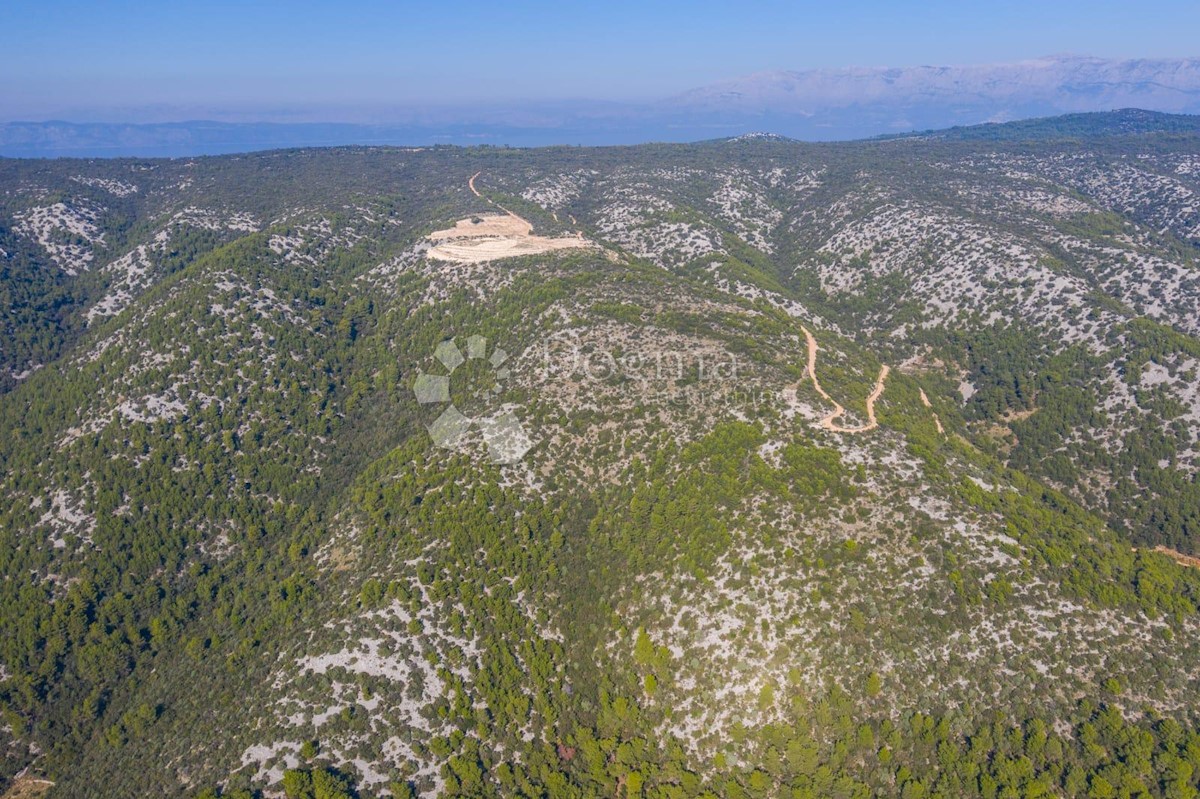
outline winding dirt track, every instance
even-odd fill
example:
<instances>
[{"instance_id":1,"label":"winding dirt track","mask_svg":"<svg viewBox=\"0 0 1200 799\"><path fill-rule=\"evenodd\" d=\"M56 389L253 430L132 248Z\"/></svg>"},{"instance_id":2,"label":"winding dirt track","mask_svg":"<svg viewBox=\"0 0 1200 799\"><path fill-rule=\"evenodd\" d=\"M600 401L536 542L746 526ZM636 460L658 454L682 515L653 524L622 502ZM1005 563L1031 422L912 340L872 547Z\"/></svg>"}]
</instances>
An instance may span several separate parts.
<instances>
[{"instance_id":1,"label":"winding dirt track","mask_svg":"<svg viewBox=\"0 0 1200 799\"><path fill-rule=\"evenodd\" d=\"M891 369L887 364L882 365L874 387L866 400L867 424L850 427L838 424L836 420L846 414L846 409L829 395L819 383L815 370L818 346L815 338L806 327L800 326L806 338L807 350L807 371L815 391L824 399L834 406L834 411L821 419L818 424L823 428L840 433L863 433L879 427L875 412L875 403L884 391L886 381Z\"/></svg>"},{"instance_id":2,"label":"winding dirt track","mask_svg":"<svg viewBox=\"0 0 1200 799\"><path fill-rule=\"evenodd\" d=\"M482 174L482 169L470 177L468 183L470 190L478 197L485 199L488 203L516 219L527 224L532 228L532 224L509 209L502 206L485 196L476 188L475 183L476 179ZM551 210L551 214L555 222L559 222L558 214ZM578 225L576 218L572 215L568 215L573 225Z\"/></svg>"},{"instance_id":3,"label":"winding dirt track","mask_svg":"<svg viewBox=\"0 0 1200 799\"><path fill-rule=\"evenodd\" d=\"M475 183L482 171L478 171L470 177L468 184L471 191L478 197L483 199L494 207L502 211L514 219L526 225L532 230L533 226L529 221L521 217L514 212L489 198L484 195L476 188Z\"/></svg>"},{"instance_id":4,"label":"winding dirt track","mask_svg":"<svg viewBox=\"0 0 1200 799\"><path fill-rule=\"evenodd\" d=\"M486 196L482 195L475 185L476 180L483 171L478 171L469 178L468 184L470 189L474 195L483 199L496 208L504 212L515 219L528 225L532 230L532 224L527 221L510 210L500 205Z\"/></svg>"},{"instance_id":5,"label":"winding dirt track","mask_svg":"<svg viewBox=\"0 0 1200 799\"><path fill-rule=\"evenodd\" d=\"M14 778L7 791L0 795L0 799L36 799L42 796L54 787L55 783L49 780L26 776L24 771Z\"/></svg>"},{"instance_id":6,"label":"winding dirt track","mask_svg":"<svg viewBox=\"0 0 1200 799\"><path fill-rule=\"evenodd\" d=\"M1164 545L1158 545L1154 547L1154 551L1167 556L1184 566L1200 569L1200 558L1184 554L1168 547Z\"/></svg>"},{"instance_id":7,"label":"winding dirt track","mask_svg":"<svg viewBox=\"0 0 1200 799\"><path fill-rule=\"evenodd\" d=\"M923 389L919 389L919 393L920 399L925 407L931 409L931 414L937 430L939 434L946 435L943 426L937 413L932 411L932 405Z\"/></svg>"}]
</instances>

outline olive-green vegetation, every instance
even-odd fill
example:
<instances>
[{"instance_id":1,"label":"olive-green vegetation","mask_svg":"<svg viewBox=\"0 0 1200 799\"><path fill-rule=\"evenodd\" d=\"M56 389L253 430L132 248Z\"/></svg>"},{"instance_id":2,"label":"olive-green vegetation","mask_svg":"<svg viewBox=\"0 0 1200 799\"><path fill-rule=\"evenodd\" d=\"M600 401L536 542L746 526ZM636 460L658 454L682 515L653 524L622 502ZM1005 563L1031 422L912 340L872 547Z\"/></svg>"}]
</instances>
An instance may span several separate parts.
<instances>
[{"instance_id":1,"label":"olive-green vegetation","mask_svg":"<svg viewBox=\"0 0 1200 799\"><path fill-rule=\"evenodd\" d=\"M1200 530L1197 436L1196 242L1174 187L1196 186L1194 134L1091 137L1092 117L994 135L820 146L770 140L579 150L349 148L170 161L0 161L0 576L0 787L24 769L55 781L51 796L333 797L414 796L578 797L1200 797L1199 573L1152 548L1197 552ZM606 248L464 266L425 260L423 236L490 207L464 187L477 171L483 193L551 234L579 230ZM533 434L534 448L518 464L492 464L477 427L457 450L435 448L426 430L445 405L418 403L412 388L419 373L448 374L435 348L478 335L509 355L501 370L474 357L452 374L451 400L472 417L512 409ZM829 408L805 377L804 325L818 337L820 384L857 419L883 363L892 367L873 432L842 436L816 427ZM92 219L103 238L54 229L55 240L94 255L75 277L21 225L31 212L61 204ZM1144 169L1127 208L1094 188L1124 186L1131 160ZM134 281L111 265L141 251L147 260ZM920 222L953 219L953 237L901 218L914 207ZM981 239L1004 241L978 257L952 248ZM1010 254L1032 240L1045 245L1026 261ZM121 312L92 313L116 296Z\"/></svg>"}]
</instances>

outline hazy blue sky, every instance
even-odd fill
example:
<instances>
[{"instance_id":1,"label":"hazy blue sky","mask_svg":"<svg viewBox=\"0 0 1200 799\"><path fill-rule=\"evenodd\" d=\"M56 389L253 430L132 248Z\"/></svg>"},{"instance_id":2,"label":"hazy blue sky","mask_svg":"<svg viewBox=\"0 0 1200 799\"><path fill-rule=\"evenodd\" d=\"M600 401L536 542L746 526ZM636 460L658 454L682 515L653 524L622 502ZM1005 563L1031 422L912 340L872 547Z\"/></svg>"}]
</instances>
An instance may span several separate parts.
<instances>
[{"instance_id":1,"label":"hazy blue sky","mask_svg":"<svg viewBox=\"0 0 1200 799\"><path fill-rule=\"evenodd\" d=\"M593 2L363 2L351 8L331 2L69 2L6 0L0 7L4 51L0 58L0 119L145 115L144 105L236 110L524 99L640 99L663 96L725 78L762 70L861 65L957 64L1007 61L1065 52L1116 57L1196 56L1200 2L1141 3L1061 0L1014 3L931 2L656 2L652 0Z\"/></svg>"}]
</instances>

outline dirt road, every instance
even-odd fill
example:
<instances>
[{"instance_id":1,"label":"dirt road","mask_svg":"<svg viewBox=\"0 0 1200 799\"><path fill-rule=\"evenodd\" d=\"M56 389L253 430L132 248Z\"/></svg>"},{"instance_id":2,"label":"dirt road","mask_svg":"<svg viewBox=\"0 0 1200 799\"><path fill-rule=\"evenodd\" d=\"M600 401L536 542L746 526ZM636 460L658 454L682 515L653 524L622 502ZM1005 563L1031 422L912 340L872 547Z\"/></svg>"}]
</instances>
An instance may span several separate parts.
<instances>
[{"instance_id":1,"label":"dirt road","mask_svg":"<svg viewBox=\"0 0 1200 799\"><path fill-rule=\"evenodd\" d=\"M532 230L532 224L509 209L502 206L484 195L476 188L475 181L482 172L478 171L470 177L468 184L470 189L474 195L483 199L491 205L507 214L514 219L526 225Z\"/></svg>"},{"instance_id":2,"label":"dirt road","mask_svg":"<svg viewBox=\"0 0 1200 799\"><path fill-rule=\"evenodd\" d=\"M937 412L932 412L932 417L935 423L938 433L945 435L945 432ZM919 393L921 401L926 408L932 409L932 405L923 389L919 389Z\"/></svg>"},{"instance_id":3,"label":"dirt road","mask_svg":"<svg viewBox=\"0 0 1200 799\"><path fill-rule=\"evenodd\" d=\"M836 420L846 414L846 409L826 392L820 384L815 371L818 347L815 338L806 327L800 326L806 338L807 350L807 370L815 391L824 399L834 406L834 411L821 419L819 423L821 427L835 432L846 433L863 433L879 427L875 412L875 403L883 393L890 368L887 364L882 365L873 389L866 399L867 423L859 426L846 426L838 424Z\"/></svg>"}]
</instances>

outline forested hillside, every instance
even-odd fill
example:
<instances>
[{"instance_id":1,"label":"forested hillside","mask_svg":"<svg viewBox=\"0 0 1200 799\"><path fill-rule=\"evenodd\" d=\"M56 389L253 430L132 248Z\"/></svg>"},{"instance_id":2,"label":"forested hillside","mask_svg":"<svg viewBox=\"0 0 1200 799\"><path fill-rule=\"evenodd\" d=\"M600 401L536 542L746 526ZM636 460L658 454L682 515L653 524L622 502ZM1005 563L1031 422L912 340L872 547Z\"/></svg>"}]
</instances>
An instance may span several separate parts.
<instances>
[{"instance_id":1,"label":"forested hillside","mask_svg":"<svg viewBox=\"0 0 1200 799\"><path fill-rule=\"evenodd\" d=\"M342 148L175 160L0 160L0 621L0 781L49 796L946 797L1198 797L1200 784L1200 567L1200 409L1200 134L1141 126L1120 115L1045 131L812 145L769 137L625 148Z\"/></svg>"}]
</instances>

